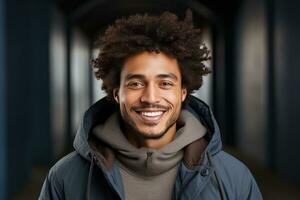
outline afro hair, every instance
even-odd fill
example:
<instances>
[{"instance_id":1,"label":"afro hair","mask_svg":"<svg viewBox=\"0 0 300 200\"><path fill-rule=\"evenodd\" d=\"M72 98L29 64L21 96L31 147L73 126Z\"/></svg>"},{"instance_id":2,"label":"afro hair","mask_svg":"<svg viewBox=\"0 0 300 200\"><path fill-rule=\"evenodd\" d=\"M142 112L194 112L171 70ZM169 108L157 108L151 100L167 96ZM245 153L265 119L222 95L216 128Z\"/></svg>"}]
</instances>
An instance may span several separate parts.
<instances>
[{"instance_id":1,"label":"afro hair","mask_svg":"<svg viewBox=\"0 0 300 200\"><path fill-rule=\"evenodd\" d=\"M100 47L99 55L95 59L91 60L91 64L94 70L95 75L97 79L102 79L102 89L106 91L108 99L112 99L113 89L119 87L121 70L124 62L129 56L146 51L159 53L162 52L172 57L177 59L180 69L182 77L182 84L187 90L188 94L200 88L203 82L203 76L211 72L204 62L210 59L209 50L201 40L202 36L200 29L194 28L192 20L192 12L188 9L184 20L179 20L175 14L169 12L165 12L158 16L152 16L147 14L130 16L126 19L124 18L116 20L114 24L108 27L102 36L96 41Z\"/></svg>"}]
</instances>

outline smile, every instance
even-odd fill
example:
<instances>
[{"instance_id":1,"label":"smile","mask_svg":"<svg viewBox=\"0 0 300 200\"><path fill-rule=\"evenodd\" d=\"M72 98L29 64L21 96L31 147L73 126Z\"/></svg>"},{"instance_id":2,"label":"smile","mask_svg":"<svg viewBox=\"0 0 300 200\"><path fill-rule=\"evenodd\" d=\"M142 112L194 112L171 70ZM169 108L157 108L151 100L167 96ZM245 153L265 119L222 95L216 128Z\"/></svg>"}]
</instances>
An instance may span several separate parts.
<instances>
[{"instance_id":1,"label":"smile","mask_svg":"<svg viewBox=\"0 0 300 200\"><path fill-rule=\"evenodd\" d=\"M154 125L159 123L165 112L166 111L159 110L153 111L155 110L147 110L142 111L136 111L137 115L138 113L139 118L143 123L151 125Z\"/></svg>"},{"instance_id":2,"label":"smile","mask_svg":"<svg viewBox=\"0 0 300 200\"><path fill-rule=\"evenodd\" d=\"M162 111L158 111L156 112L142 112L140 113L144 116L151 117L156 117L161 115L164 113Z\"/></svg>"}]
</instances>

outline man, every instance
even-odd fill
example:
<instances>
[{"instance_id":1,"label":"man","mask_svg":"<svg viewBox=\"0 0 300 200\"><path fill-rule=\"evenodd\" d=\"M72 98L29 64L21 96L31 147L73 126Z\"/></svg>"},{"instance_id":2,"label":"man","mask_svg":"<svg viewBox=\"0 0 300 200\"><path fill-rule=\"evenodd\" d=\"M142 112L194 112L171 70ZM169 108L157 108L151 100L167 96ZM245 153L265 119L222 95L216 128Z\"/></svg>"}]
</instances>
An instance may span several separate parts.
<instances>
[{"instance_id":1,"label":"man","mask_svg":"<svg viewBox=\"0 0 300 200\"><path fill-rule=\"evenodd\" d=\"M203 63L209 59L209 53L206 47L201 42L200 30L193 27L191 11L188 11L184 21L179 21L174 14L166 12L159 16L137 15L125 19L117 20L113 26L109 27L99 41L101 45L100 55L92 62L96 77L103 80L103 88L107 93L107 97L97 102L86 112L74 142L75 151L62 159L51 169L44 183L39 199L126 199L130 200L205 199L235 199L239 200L248 199L262 199L260 192L253 177L246 166L222 150L220 134L217 124L208 106L200 100L190 95L202 85L202 76L211 72Z\"/></svg>"}]
</instances>

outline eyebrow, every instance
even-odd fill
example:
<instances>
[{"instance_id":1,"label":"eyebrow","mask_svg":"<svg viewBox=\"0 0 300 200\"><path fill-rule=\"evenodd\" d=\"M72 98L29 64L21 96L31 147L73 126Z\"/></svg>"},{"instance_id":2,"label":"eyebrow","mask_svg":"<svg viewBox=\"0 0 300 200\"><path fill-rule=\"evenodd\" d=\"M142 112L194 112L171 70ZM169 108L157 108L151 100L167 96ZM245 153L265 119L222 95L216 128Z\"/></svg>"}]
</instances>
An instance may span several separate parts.
<instances>
[{"instance_id":1,"label":"eyebrow","mask_svg":"<svg viewBox=\"0 0 300 200\"><path fill-rule=\"evenodd\" d=\"M141 74L134 74L130 73L126 75L125 80L128 80L136 78L137 79L145 79L145 76Z\"/></svg>"},{"instance_id":2,"label":"eyebrow","mask_svg":"<svg viewBox=\"0 0 300 200\"><path fill-rule=\"evenodd\" d=\"M156 77L163 78L170 78L177 81L178 79L178 78L175 74L171 73L166 73L168 74L160 74Z\"/></svg>"},{"instance_id":3,"label":"eyebrow","mask_svg":"<svg viewBox=\"0 0 300 200\"><path fill-rule=\"evenodd\" d=\"M137 79L146 79L146 76L141 74L137 74L129 73L130 74L126 75L125 80L128 80L136 78ZM177 81L178 79L178 77L173 73L168 73L164 74L160 74L155 77L162 78L170 78Z\"/></svg>"}]
</instances>

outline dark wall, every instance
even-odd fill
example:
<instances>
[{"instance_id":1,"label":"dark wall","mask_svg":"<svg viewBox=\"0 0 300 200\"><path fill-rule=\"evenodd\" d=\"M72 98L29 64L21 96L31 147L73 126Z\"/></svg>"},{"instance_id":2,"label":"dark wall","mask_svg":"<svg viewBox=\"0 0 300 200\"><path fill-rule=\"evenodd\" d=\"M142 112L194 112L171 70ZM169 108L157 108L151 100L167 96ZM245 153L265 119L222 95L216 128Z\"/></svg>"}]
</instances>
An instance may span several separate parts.
<instances>
[{"instance_id":1,"label":"dark wall","mask_svg":"<svg viewBox=\"0 0 300 200\"><path fill-rule=\"evenodd\" d=\"M6 189L6 150L6 114L5 110L6 98L6 78L5 57L5 22L6 18L5 13L5 2L4 0L0 0L0 199L6 199L5 193Z\"/></svg>"},{"instance_id":2,"label":"dark wall","mask_svg":"<svg viewBox=\"0 0 300 200\"><path fill-rule=\"evenodd\" d=\"M287 1L283 0L276 0L274 6L274 68L275 92L275 104L276 118L274 123L276 134L276 164L277 170L283 175L300 183L300 161L299 156L300 152L299 148L300 140L299 122L300 118L300 80L299 76L300 72L300 58L299 54L300 50L300 26L300 14L299 10L300 6L300 2L296 0L291 0Z\"/></svg>"},{"instance_id":3,"label":"dark wall","mask_svg":"<svg viewBox=\"0 0 300 200\"><path fill-rule=\"evenodd\" d=\"M30 146L30 153L32 156L33 162L39 164L48 164L51 158L44 155L51 155L49 151L51 142L50 137L50 105L50 95L49 90L50 84L49 77L49 46L50 12L50 0L45 0L41 1L35 0L29 0L32 2L25 2L30 5L29 8L28 27L29 31L27 47L29 51L29 54L27 58L28 71L31 71L27 78L30 88L28 92L28 116L30 120L29 124L30 140L29 144Z\"/></svg>"},{"instance_id":4,"label":"dark wall","mask_svg":"<svg viewBox=\"0 0 300 200\"><path fill-rule=\"evenodd\" d=\"M1 162L6 168L1 168L1 172L7 175L7 191L9 199L11 194L20 190L26 181L30 179L32 163L48 163L52 156L46 156L51 154L50 150L49 119L49 62L48 58L49 28L49 1L29 0L31 1L10 0L5 2L5 12L4 21L5 25L0 31L4 31L5 37L5 43L4 47L5 55L4 59L0 59L4 64L5 68L1 68L1 72L4 71L5 79L1 79L4 83L4 92L0 91L5 96L0 100L5 102L5 111L0 113L4 116L4 125L0 127L7 127L1 134L5 139L0 141L6 141L6 145L1 145L5 154ZM3 16L4 12L0 12ZM3 48L2 41L1 48ZM1 3L1 9L3 4Z\"/></svg>"}]
</instances>

